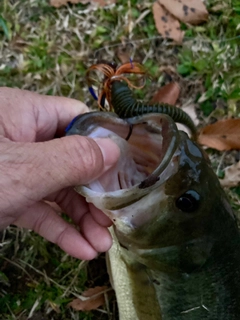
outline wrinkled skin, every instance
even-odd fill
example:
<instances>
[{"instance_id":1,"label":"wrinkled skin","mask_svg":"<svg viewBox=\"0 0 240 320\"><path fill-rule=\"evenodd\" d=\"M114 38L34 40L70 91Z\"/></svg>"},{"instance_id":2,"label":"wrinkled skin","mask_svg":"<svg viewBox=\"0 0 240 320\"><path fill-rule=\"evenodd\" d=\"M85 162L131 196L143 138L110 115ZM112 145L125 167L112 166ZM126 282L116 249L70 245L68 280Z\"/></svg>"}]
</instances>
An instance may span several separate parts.
<instances>
[{"instance_id":1,"label":"wrinkled skin","mask_svg":"<svg viewBox=\"0 0 240 320\"><path fill-rule=\"evenodd\" d=\"M121 150L121 156L116 166L87 186L76 189L111 219L115 226L115 234L119 245L114 254L110 254L110 267L120 309L120 319L131 319L198 320L202 319L215 320L230 320L239 319L240 311L240 274L240 237L236 222L230 206L205 154L198 145L191 141L185 133L178 131L172 120L167 116L154 114L123 120L112 114L95 113L77 119L67 134L78 134L93 137L100 136L111 137ZM133 308L126 312L122 309L128 304L129 296L125 296L117 291L128 290L113 275L119 271L113 269L113 260L118 253L118 268L125 271L125 278L129 277L129 283Z\"/></svg>"},{"instance_id":2,"label":"wrinkled skin","mask_svg":"<svg viewBox=\"0 0 240 320\"><path fill-rule=\"evenodd\" d=\"M62 97L46 96L25 90L14 88L0 87L0 222L0 230L12 225L33 230L49 241L56 244L67 253L79 259L92 259L97 256L98 252L108 250L111 246L112 240L107 227L112 222L102 213L98 213L98 220L93 219L89 205L84 198L74 191L73 186L77 184L85 184L96 178L118 159L119 149L110 139L92 139L80 136L62 137L65 127L73 117L88 110L86 106L79 101ZM68 222L60 216L61 211L67 213L71 219L72 223ZM54 139L56 135L63 138Z\"/></svg>"}]
</instances>

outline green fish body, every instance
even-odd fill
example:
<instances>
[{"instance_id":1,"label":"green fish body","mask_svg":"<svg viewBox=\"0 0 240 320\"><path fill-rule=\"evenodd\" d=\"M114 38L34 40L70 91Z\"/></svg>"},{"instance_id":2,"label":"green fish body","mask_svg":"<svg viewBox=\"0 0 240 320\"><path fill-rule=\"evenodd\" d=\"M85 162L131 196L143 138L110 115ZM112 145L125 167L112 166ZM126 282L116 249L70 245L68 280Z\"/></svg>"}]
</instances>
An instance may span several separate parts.
<instances>
[{"instance_id":1,"label":"green fish body","mask_svg":"<svg viewBox=\"0 0 240 320\"><path fill-rule=\"evenodd\" d=\"M67 134L78 134L93 137L109 137L117 143L121 151L121 155L117 164L96 181L86 186L80 186L75 189L86 197L87 201L92 203L112 219L114 226L113 230L114 244L108 255L108 264L111 280L116 292L121 320L236 320L240 318L240 235L233 212L204 151L183 132L179 131L171 118L166 115L159 114L145 115L124 120L119 118L114 114L97 112L81 116L72 125Z\"/></svg>"}]
</instances>

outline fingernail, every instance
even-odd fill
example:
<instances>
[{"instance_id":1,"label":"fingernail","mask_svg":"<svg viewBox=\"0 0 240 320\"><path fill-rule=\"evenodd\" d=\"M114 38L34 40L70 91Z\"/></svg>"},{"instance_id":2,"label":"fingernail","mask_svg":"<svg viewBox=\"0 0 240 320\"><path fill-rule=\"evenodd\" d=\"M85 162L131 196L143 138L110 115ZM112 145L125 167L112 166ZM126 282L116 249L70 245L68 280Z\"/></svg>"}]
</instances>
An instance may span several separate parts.
<instances>
[{"instance_id":1,"label":"fingernail","mask_svg":"<svg viewBox=\"0 0 240 320\"><path fill-rule=\"evenodd\" d=\"M105 167L105 171L107 170L114 165L117 161L120 155L120 150L117 144L112 141L111 139L107 138L96 138L95 141L98 145L100 147L104 160Z\"/></svg>"}]
</instances>

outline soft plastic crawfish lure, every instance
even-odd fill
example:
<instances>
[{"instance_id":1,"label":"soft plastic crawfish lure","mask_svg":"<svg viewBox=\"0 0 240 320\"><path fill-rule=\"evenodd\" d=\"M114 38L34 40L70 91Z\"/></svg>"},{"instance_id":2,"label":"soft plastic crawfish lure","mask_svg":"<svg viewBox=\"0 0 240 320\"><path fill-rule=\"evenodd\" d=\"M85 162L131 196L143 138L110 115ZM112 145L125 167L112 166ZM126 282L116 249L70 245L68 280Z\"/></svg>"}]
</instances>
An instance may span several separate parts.
<instances>
[{"instance_id":1,"label":"soft plastic crawfish lure","mask_svg":"<svg viewBox=\"0 0 240 320\"><path fill-rule=\"evenodd\" d=\"M113 64L103 63L92 65L87 72L87 80L90 92L98 102L100 109L105 110L105 98L108 102L110 107L110 111L114 111L120 118L128 118L149 113L160 113L169 115L174 121L186 125L191 131L194 137L196 134L196 128L192 120L187 113L186 113L181 109L169 104L164 103L150 104L137 100L134 96L130 88L139 89L143 88L144 84L140 85L135 84L132 80L127 77L131 74L140 75L140 80L145 80L146 76L146 72L141 64L134 62L129 62L117 67ZM98 96L95 93L92 87L92 82L93 80L90 75L92 71L100 71L104 76L102 87Z\"/></svg>"}]
</instances>

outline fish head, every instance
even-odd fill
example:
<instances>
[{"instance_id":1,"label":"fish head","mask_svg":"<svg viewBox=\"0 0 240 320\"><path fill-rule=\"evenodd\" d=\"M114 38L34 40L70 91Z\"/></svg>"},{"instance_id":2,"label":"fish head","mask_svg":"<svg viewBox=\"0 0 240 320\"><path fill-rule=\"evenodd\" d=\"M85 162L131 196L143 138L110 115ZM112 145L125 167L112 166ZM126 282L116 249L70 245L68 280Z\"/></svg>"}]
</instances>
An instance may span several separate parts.
<instances>
[{"instance_id":1,"label":"fish head","mask_svg":"<svg viewBox=\"0 0 240 320\"><path fill-rule=\"evenodd\" d=\"M113 221L117 238L122 247L134 254L139 261L154 268L168 268L183 265L190 270L202 264L209 258L213 245L221 237L222 231L227 224L231 225L234 219L230 207L215 175L205 152L183 132L178 130L174 122L169 116L161 114L144 115L128 119L121 119L113 113L95 112L78 117L70 128L67 134L79 134L94 138L99 137L107 137L111 139L120 147L120 157L115 166L110 169L97 179L84 186L77 186L76 190L103 212Z\"/></svg>"}]
</instances>

